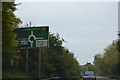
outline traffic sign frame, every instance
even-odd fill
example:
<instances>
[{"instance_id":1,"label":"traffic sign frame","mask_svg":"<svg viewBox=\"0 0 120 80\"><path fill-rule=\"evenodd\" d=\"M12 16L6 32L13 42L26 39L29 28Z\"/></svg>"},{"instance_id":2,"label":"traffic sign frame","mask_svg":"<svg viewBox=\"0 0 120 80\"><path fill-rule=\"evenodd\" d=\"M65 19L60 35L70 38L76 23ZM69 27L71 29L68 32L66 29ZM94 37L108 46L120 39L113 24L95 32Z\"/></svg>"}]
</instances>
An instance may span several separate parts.
<instances>
[{"instance_id":1,"label":"traffic sign frame","mask_svg":"<svg viewBox=\"0 0 120 80\"><path fill-rule=\"evenodd\" d=\"M42 48L49 47L49 26L40 26L36 27L27 27L15 29L14 31L17 35L18 45L19 48Z\"/></svg>"}]
</instances>

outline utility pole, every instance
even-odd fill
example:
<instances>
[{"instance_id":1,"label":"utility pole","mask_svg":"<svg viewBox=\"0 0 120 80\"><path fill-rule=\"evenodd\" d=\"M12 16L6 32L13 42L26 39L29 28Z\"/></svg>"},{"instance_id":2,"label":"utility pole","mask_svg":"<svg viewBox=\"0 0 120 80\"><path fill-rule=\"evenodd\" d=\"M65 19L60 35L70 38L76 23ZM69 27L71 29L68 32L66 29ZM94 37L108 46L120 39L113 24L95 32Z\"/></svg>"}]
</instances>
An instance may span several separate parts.
<instances>
[{"instance_id":1,"label":"utility pole","mask_svg":"<svg viewBox=\"0 0 120 80\"><path fill-rule=\"evenodd\" d=\"M120 0L118 3L118 38L120 41Z\"/></svg>"},{"instance_id":2,"label":"utility pole","mask_svg":"<svg viewBox=\"0 0 120 80\"><path fill-rule=\"evenodd\" d=\"M2 79L2 2L0 0L0 43L1 41L0 46L0 80Z\"/></svg>"},{"instance_id":3,"label":"utility pole","mask_svg":"<svg viewBox=\"0 0 120 80\"><path fill-rule=\"evenodd\" d=\"M118 3L118 69L120 66L120 0ZM119 72L120 74L120 69ZM120 75L119 74L119 76L120 76Z\"/></svg>"}]
</instances>

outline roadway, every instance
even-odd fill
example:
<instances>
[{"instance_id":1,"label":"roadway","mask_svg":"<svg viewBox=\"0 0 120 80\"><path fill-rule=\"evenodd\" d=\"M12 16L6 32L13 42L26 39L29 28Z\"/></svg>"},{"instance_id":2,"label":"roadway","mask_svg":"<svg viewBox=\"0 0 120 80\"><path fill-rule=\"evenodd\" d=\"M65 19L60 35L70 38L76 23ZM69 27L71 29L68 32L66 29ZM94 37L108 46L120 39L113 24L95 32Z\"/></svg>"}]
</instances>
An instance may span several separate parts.
<instances>
[{"instance_id":1,"label":"roadway","mask_svg":"<svg viewBox=\"0 0 120 80\"><path fill-rule=\"evenodd\" d=\"M83 79L77 78L66 78L54 77L54 78L42 79L40 80L81 80ZM97 79L95 80L118 80L116 79L112 79L107 77L97 76Z\"/></svg>"},{"instance_id":2,"label":"roadway","mask_svg":"<svg viewBox=\"0 0 120 80\"><path fill-rule=\"evenodd\" d=\"M116 79L112 79L107 77L97 76L97 79L95 80L118 80Z\"/></svg>"}]
</instances>

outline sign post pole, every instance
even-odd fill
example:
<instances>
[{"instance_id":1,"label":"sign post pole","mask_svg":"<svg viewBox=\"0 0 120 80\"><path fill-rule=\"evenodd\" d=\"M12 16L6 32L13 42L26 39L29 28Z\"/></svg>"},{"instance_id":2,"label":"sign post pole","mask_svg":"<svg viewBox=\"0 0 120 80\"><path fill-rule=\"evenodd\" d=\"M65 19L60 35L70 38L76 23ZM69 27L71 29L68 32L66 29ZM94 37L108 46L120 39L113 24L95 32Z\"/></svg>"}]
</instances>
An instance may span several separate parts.
<instances>
[{"instance_id":1,"label":"sign post pole","mask_svg":"<svg viewBox=\"0 0 120 80\"><path fill-rule=\"evenodd\" d=\"M26 73L28 73L28 47L26 50Z\"/></svg>"},{"instance_id":2,"label":"sign post pole","mask_svg":"<svg viewBox=\"0 0 120 80\"><path fill-rule=\"evenodd\" d=\"M41 77L41 48L39 48L39 80Z\"/></svg>"}]
</instances>

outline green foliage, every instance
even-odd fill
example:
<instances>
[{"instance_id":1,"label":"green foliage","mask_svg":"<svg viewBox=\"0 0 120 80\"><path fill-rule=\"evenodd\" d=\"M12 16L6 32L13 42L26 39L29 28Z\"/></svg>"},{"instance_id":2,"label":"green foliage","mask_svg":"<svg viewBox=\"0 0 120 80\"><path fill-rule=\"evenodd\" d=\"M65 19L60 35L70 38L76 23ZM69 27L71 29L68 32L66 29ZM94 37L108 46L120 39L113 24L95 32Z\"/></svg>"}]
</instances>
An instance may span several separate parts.
<instances>
[{"instance_id":1,"label":"green foliage","mask_svg":"<svg viewBox=\"0 0 120 80\"><path fill-rule=\"evenodd\" d=\"M31 78L31 77L25 74L26 73L18 72L8 72L3 76L6 78Z\"/></svg>"},{"instance_id":2,"label":"green foliage","mask_svg":"<svg viewBox=\"0 0 120 80\"><path fill-rule=\"evenodd\" d=\"M83 72L88 71L87 67L85 65L81 65L83 66L80 66L81 73L85 73Z\"/></svg>"},{"instance_id":3,"label":"green foliage","mask_svg":"<svg viewBox=\"0 0 120 80\"><path fill-rule=\"evenodd\" d=\"M85 71L95 71L95 66L93 64L89 63L88 63L84 65L83 66L82 64L80 69L83 74Z\"/></svg>"},{"instance_id":4,"label":"green foliage","mask_svg":"<svg viewBox=\"0 0 120 80\"><path fill-rule=\"evenodd\" d=\"M50 47L45 49L43 49L42 56L42 61L43 67L41 68L45 68L41 70L43 70L43 76L45 75L47 77L55 76L64 77L73 77L78 76L80 72L79 69L79 65L77 61L74 57L73 53L69 52L68 49L64 48L62 45L62 44L64 40L65 39L60 39L60 38L59 34L51 34L49 35L50 43ZM46 73L48 74L45 74Z\"/></svg>"},{"instance_id":5,"label":"green foliage","mask_svg":"<svg viewBox=\"0 0 120 80\"><path fill-rule=\"evenodd\" d=\"M89 71L95 71L95 68L93 64L90 64L87 66L88 70Z\"/></svg>"},{"instance_id":6,"label":"green foliage","mask_svg":"<svg viewBox=\"0 0 120 80\"><path fill-rule=\"evenodd\" d=\"M111 77L115 76L113 77L119 76L119 71L118 73L119 69L118 66L119 68L118 63L119 65L118 58L119 53L118 50L118 41L112 41L114 42L110 45L106 47L108 48L105 48L103 54L99 54L95 55L94 59L97 73L100 75L107 76L113 76Z\"/></svg>"},{"instance_id":7,"label":"green foliage","mask_svg":"<svg viewBox=\"0 0 120 80\"><path fill-rule=\"evenodd\" d=\"M2 63L3 68L3 72L6 70L11 68L11 60L16 60L20 58L21 57L17 54L15 54L19 51L17 49L16 51L17 43L16 38L16 34L14 33L13 32L14 29L18 27L18 24L22 21L18 18L16 18L15 14L14 16L14 12L16 9L16 4L13 3L15 2L3 2L2 5L2 55L3 61L2 59L3 63L2 61L3 65Z\"/></svg>"}]
</instances>

